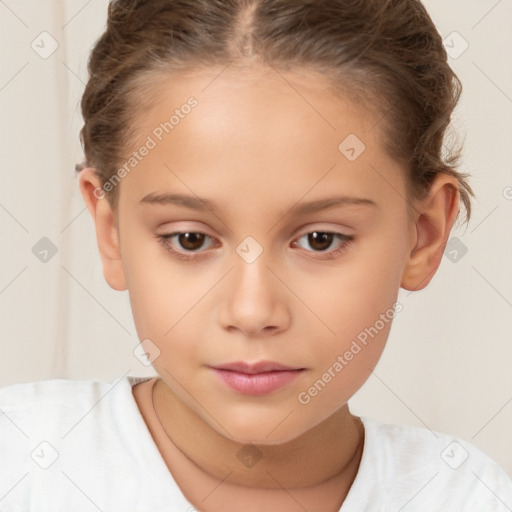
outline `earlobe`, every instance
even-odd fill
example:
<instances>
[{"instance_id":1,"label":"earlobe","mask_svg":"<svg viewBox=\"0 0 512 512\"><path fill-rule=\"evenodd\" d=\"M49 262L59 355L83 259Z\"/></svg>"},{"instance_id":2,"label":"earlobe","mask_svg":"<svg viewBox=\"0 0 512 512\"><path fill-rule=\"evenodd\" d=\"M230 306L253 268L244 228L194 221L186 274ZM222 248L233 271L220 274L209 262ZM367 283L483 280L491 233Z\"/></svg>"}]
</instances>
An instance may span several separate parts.
<instances>
[{"instance_id":1,"label":"earlobe","mask_svg":"<svg viewBox=\"0 0 512 512\"><path fill-rule=\"evenodd\" d=\"M124 267L122 261L119 235L115 215L101 187L101 180L96 174L94 168L84 168L79 175L79 187L90 214L94 220L98 247L102 261L104 277L111 288L120 291L127 290Z\"/></svg>"},{"instance_id":2,"label":"earlobe","mask_svg":"<svg viewBox=\"0 0 512 512\"><path fill-rule=\"evenodd\" d=\"M412 242L402 277L401 287L407 290L416 291L425 288L432 279L440 264L450 233L459 211L459 191L457 179L450 175L439 173L433 183L428 196L414 204L414 221L412 226L411 238Z\"/></svg>"}]
</instances>

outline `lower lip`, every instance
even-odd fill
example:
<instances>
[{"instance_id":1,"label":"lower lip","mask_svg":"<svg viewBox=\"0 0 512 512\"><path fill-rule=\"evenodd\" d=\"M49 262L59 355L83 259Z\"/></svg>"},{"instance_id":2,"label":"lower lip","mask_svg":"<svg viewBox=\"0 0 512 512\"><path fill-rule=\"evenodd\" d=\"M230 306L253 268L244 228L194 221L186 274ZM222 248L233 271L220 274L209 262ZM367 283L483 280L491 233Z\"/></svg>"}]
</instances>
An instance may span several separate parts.
<instances>
[{"instance_id":1,"label":"lower lip","mask_svg":"<svg viewBox=\"0 0 512 512\"><path fill-rule=\"evenodd\" d=\"M285 386L297 378L303 370L292 370L274 371L255 374L249 374L226 370L213 368L217 374L229 387L238 392L245 395L259 396L268 394Z\"/></svg>"}]
</instances>

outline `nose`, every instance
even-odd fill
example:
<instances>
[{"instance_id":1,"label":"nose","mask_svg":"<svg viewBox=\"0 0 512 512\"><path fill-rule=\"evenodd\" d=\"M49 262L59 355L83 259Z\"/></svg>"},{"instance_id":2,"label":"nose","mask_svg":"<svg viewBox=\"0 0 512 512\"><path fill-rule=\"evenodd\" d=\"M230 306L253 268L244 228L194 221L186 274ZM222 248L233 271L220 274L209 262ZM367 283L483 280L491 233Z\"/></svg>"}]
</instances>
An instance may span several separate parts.
<instances>
[{"instance_id":1,"label":"nose","mask_svg":"<svg viewBox=\"0 0 512 512\"><path fill-rule=\"evenodd\" d=\"M223 297L221 307L219 311L219 321L222 327L230 331L239 331L249 337L257 337L273 335L288 328L291 319L286 300L286 289L270 268L264 252L256 261L248 263L242 259L235 260L235 267L229 276L226 286L223 290Z\"/></svg>"}]
</instances>

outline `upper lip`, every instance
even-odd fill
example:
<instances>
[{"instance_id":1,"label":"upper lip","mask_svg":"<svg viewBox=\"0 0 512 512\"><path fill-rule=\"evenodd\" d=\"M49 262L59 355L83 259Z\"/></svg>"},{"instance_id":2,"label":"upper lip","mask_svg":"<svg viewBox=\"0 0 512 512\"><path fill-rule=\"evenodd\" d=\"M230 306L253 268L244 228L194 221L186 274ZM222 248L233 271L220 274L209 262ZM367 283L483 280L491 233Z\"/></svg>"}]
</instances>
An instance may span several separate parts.
<instances>
[{"instance_id":1,"label":"upper lip","mask_svg":"<svg viewBox=\"0 0 512 512\"><path fill-rule=\"evenodd\" d=\"M261 361L253 363L244 362L244 361L230 363L212 366L212 368L223 370L235 371L240 373L253 374L275 371L300 370L304 368L292 367L271 361Z\"/></svg>"}]
</instances>

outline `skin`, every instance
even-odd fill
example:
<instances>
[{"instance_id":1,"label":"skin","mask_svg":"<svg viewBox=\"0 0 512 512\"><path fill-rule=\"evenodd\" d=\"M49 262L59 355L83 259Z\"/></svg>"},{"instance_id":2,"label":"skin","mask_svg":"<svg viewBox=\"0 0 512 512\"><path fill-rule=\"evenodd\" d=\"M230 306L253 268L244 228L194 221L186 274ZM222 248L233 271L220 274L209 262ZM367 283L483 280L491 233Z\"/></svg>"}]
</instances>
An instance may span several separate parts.
<instances>
[{"instance_id":1,"label":"skin","mask_svg":"<svg viewBox=\"0 0 512 512\"><path fill-rule=\"evenodd\" d=\"M199 105L121 181L117 211L93 193L101 183L91 168L82 171L78 183L95 225L105 278L114 290L128 290L139 340L149 338L161 353L152 363L160 378L134 386L134 397L167 466L189 501L200 511L222 511L228 502L232 510L337 511L356 476L365 439L361 420L350 413L347 402L370 376L384 349L391 321L307 404L299 403L298 394L308 390L350 347L353 340L395 304L399 289L420 290L430 282L440 263L459 205L458 183L454 177L439 174L426 198L414 201L406 195L406 170L383 151L377 119L341 96L333 96L313 74L289 72L285 75L260 68L237 73L228 69L183 74L166 81L154 98L154 106L137 119L141 142L192 95ZM244 396L225 386L208 365L269 360L304 369L292 383L263 397ZM204 232L213 238L195 244L203 258L185 260L172 256L156 236L175 232ZM198 211L170 204L140 204L141 198L152 193L183 193L213 201L219 209ZM371 199L376 205L346 205L295 217L290 211L295 204L340 195ZM355 237L345 250L329 258L306 235L315 231L340 233ZM350 133L365 143L367 149L352 163L337 148ZM264 250L254 262L248 264L235 250L250 235ZM246 445L255 445L262 456L254 466L246 467L236 455ZM187 250L176 237L169 245L184 254ZM334 238L326 253L335 251L341 244ZM152 391L158 419L151 402Z\"/></svg>"}]
</instances>

